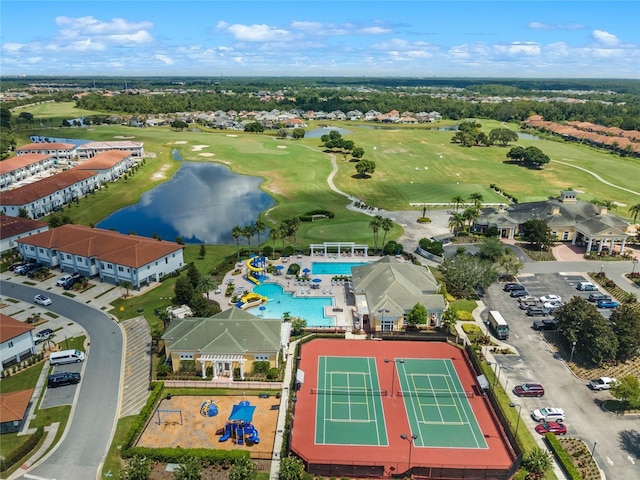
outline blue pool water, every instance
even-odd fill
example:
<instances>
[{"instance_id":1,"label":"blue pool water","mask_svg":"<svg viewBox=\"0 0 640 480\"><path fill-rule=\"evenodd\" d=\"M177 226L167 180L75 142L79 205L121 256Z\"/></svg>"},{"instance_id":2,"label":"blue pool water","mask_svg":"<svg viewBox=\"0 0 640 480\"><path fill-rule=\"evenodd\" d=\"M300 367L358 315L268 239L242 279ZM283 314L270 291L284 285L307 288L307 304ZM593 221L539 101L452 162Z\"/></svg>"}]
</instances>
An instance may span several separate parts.
<instances>
[{"instance_id":1,"label":"blue pool water","mask_svg":"<svg viewBox=\"0 0 640 480\"><path fill-rule=\"evenodd\" d=\"M366 265L370 262L312 262L312 274L315 275L323 274L334 275L352 275L351 268L353 267L357 267Z\"/></svg>"},{"instance_id":2,"label":"blue pool water","mask_svg":"<svg viewBox=\"0 0 640 480\"><path fill-rule=\"evenodd\" d=\"M311 295L306 295L303 297L295 297L291 294L284 291L283 287L278 284L260 284L253 288L253 292L265 296L269 299L267 303L263 305L266 309L261 311L259 306L246 310L253 315L279 319L282 318L284 312L288 312L293 317L299 317L305 319L308 327L326 327L333 326L333 317L326 317L324 314L324 307L333 305L333 298L321 297L315 297Z\"/></svg>"}]
</instances>

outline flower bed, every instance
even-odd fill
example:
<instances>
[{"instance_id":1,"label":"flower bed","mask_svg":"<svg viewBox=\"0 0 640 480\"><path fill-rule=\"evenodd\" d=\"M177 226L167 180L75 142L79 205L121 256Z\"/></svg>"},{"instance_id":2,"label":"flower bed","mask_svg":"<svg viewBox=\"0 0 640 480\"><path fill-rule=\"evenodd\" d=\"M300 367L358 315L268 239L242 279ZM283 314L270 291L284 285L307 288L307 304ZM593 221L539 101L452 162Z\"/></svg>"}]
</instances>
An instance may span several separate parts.
<instances>
[{"instance_id":1,"label":"flower bed","mask_svg":"<svg viewBox=\"0 0 640 480\"><path fill-rule=\"evenodd\" d=\"M574 466L580 473L583 480L601 480L601 473L586 444L582 440L574 438L557 438L559 443L569 455Z\"/></svg>"}]
</instances>

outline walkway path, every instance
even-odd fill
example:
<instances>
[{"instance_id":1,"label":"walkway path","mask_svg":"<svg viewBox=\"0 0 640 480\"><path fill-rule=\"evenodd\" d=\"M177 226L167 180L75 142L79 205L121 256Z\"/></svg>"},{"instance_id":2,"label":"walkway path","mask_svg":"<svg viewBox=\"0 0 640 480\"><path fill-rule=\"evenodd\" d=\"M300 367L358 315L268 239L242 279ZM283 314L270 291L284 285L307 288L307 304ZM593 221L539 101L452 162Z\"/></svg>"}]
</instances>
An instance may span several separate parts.
<instances>
[{"instance_id":1,"label":"walkway path","mask_svg":"<svg viewBox=\"0 0 640 480\"><path fill-rule=\"evenodd\" d=\"M640 193L630 189L616 185L604 179L597 174L585 168L565 162L557 160L551 160L551 162L555 162L574 168L581 170L591 175L601 182L609 186L631 193L640 196Z\"/></svg>"}]
</instances>

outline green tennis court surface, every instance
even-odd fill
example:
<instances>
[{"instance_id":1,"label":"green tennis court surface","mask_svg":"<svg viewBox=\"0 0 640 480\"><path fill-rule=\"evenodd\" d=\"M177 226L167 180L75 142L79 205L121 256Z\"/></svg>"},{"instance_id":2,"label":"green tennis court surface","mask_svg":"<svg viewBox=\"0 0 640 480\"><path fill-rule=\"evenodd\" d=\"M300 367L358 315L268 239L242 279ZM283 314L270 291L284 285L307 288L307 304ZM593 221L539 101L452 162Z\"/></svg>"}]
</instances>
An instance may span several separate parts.
<instances>
[{"instance_id":1,"label":"green tennis court surface","mask_svg":"<svg viewBox=\"0 0 640 480\"><path fill-rule=\"evenodd\" d=\"M316 421L315 444L325 444L387 446L388 441L382 404L383 395L387 395L380 388L375 359L368 357L337 357L319 356L318 361L318 387L311 392L316 394Z\"/></svg>"},{"instance_id":2,"label":"green tennis court surface","mask_svg":"<svg viewBox=\"0 0 640 480\"><path fill-rule=\"evenodd\" d=\"M474 394L464 391L451 359L395 359L400 386L398 394L403 397L411 433L419 436L414 442L415 447L466 448L488 448L468 399Z\"/></svg>"}]
</instances>

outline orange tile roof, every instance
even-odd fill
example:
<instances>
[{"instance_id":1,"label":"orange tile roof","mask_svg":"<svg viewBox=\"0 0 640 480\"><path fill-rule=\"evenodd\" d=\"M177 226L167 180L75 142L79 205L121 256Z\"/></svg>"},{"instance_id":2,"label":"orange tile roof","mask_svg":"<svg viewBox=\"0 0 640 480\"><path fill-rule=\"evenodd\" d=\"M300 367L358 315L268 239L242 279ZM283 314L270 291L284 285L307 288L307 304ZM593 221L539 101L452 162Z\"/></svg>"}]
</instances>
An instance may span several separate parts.
<instances>
[{"instance_id":1,"label":"orange tile roof","mask_svg":"<svg viewBox=\"0 0 640 480\"><path fill-rule=\"evenodd\" d=\"M0 394L0 423L19 421L23 419L27 411L28 406L32 396L34 389L30 389L28 390Z\"/></svg>"},{"instance_id":2,"label":"orange tile roof","mask_svg":"<svg viewBox=\"0 0 640 480\"><path fill-rule=\"evenodd\" d=\"M45 151L56 150L73 150L77 146L73 144L56 142L50 143L33 143L22 146L16 149L17 152L24 151L41 150Z\"/></svg>"},{"instance_id":3,"label":"orange tile roof","mask_svg":"<svg viewBox=\"0 0 640 480\"><path fill-rule=\"evenodd\" d=\"M5 342L9 340L17 337L29 331L34 329L34 327L30 325L24 323L4 314L0 313L0 342Z\"/></svg>"},{"instance_id":4,"label":"orange tile roof","mask_svg":"<svg viewBox=\"0 0 640 480\"><path fill-rule=\"evenodd\" d=\"M119 150L108 150L84 161L75 168L82 170L102 170L110 168L116 165L131 156L131 152Z\"/></svg>"},{"instance_id":5,"label":"orange tile roof","mask_svg":"<svg viewBox=\"0 0 640 480\"><path fill-rule=\"evenodd\" d=\"M14 157L12 157L0 162L0 174L5 174L23 167L40 162L41 161L53 157L53 154L46 154L30 153L28 154L21 155Z\"/></svg>"},{"instance_id":6,"label":"orange tile roof","mask_svg":"<svg viewBox=\"0 0 640 480\"><path fill-rule=\"evenodd\" d=\"M135 268L141 267L157 259L181 249L180 245L174 242L162 241L145 237L125 235L113 231L68 224L18 240L21 243L49 249L54 248L59 251L85 257L94 257L99 260Z\"/></svg>"},{"instance_id":7,"label":"orange tile roof","mask_svg":"<svg viewBox=\"0 0 640 480\"><path fill-rule=\"evenodd\" d=\"M47 196L81 181L96 175L96 172L80 170L73 168L48 177L38 181L7 192L3 192L1 203L4 205L24 205Z\"/></svg>"},{"instance_id":8,"label":"orange tile roof","mask_svg":"<svg viewBox=\"0 0 640 480\"><path fill-rule=\"evenodd\" d=\"M39 221L26 218L7 216L9 215L0 215L0 239L10 238L17 235L35 230L47 226L46 222Z\"/></svg>"}]
</instances>

